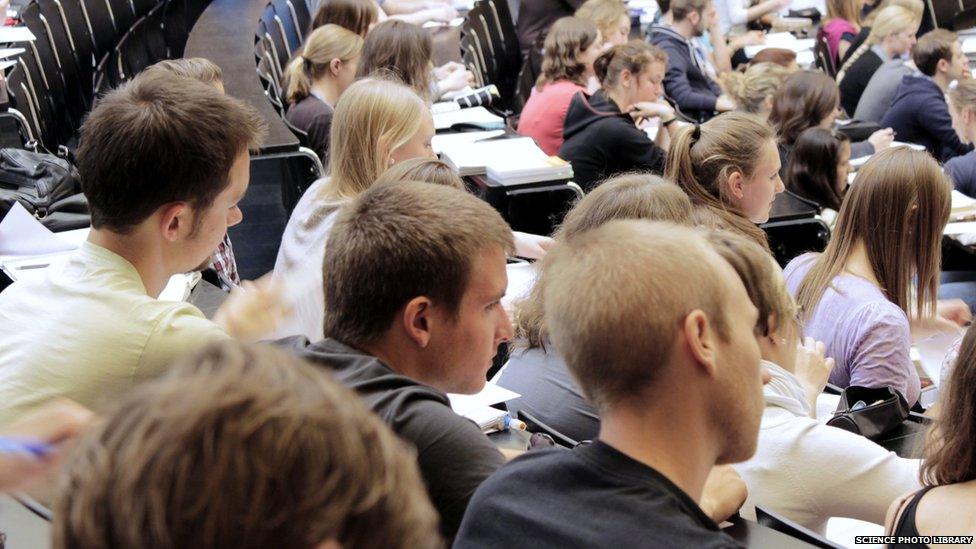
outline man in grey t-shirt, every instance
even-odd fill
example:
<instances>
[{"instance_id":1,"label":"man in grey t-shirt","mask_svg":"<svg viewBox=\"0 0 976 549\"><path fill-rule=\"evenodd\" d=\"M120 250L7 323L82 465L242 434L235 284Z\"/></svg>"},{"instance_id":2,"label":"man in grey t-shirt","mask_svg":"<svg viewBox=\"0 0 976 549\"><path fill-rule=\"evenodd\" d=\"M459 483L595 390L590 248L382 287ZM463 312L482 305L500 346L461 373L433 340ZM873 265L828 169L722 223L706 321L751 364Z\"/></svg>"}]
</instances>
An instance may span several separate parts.
<instances>
[{"instance_id":1,"label":"man in grey t-shirt","mask_svg":"<svg viewBox=\"0 0 976 549\"><path fill-rule=\"evenodd\" d=\"M858 120L880 123L890 106L898 86L904 76L914 74L914 66L899 58L886 61L874 74L865 88L853 114L853 119Z\"/></svg>"}]
</instances>

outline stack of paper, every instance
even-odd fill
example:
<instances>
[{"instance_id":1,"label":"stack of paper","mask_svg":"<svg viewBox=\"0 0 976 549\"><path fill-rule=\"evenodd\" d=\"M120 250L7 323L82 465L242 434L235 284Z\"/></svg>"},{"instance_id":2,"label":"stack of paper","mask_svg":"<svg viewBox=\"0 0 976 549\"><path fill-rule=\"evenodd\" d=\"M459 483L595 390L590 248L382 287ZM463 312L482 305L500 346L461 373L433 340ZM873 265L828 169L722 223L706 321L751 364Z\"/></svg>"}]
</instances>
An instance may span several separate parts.
<instances>
[{"instance_id":1,"label":"stack of paper","mask_svg":"<svg viewBox=\"0 0 976 549\"><path fill-rule=\"evenodd\" d=\"M450 112L439 112L433 113L434 126L436 130L447 130L457 124L468 124L480 127L485 130L500 129L504 128L505 122L503 118L493 114L483 107L474 107Z\"/></svg>"},{"instance_id":2,"label":"stack of paper","mask_svg":"<svg viewBox=\"0 0 976 549\"><path fill-rule=\"evenodd\" d=\"M505 425L504 421L507 414L506 410L493 409L492 405L509 401L522 396L517 393L501 387L493 383L488 383L482 391L474 395L448 394L452 409L459 415L463 416L475 422L483 432L488 433L504 429Z\"/></svg>"},{"instance_id":3,"label":"stack of paper","mask_svg":"<svg viewBox=\"0 0 976 549\"><path fill-rule=\"evenodd\" d=\"M518 155L523 148L538 148L532 139L525 137L509 139L495 139L487 141L482 137L471 140L460 136L464 134L448 134L449 141L445 143L440 143L442 159L457 170L462 176L473 175L481 175L486 173L488 163L493 161L504 160L512 156ZM471 132L482 136L489 135L485 132Z\"/></svg>"},{"instance_id":4,"label":"stack of paper","mask_svg":"<svg viewBox=\"0 0 976 549\"><path fill-rule=\"evenodd\" d=\"M797 39L793 34L786 32L770 33L765 36L765 42L762 44L747 46L743 49L746 55L751 58L764 49L769 48L776 48L787 49L798 53L812 50L815 44L815 39Z\"/></svg>"},{"instance_id":5,"label":"stack of paper","mask_svg":"<svg viewBox=\"0 0 976 549\"><path fill-rule=\"evenodd\" d=\"M504 134L504 130L493 130L489 131L452 133L435 135L432 139L431 144L434 153L439 155L448 148L455 147L459 145L468 144L500 136Z\"/></svg>"}]
</instances>

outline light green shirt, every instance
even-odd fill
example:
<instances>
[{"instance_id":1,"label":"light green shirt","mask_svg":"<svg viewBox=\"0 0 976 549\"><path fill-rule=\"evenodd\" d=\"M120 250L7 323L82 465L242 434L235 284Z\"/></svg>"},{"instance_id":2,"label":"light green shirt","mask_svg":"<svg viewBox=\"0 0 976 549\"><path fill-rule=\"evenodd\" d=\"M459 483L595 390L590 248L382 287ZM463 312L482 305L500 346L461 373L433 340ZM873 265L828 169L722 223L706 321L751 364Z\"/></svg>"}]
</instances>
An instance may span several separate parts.
<instances>
[{"instance_id":1,"label":"light green shirt","mask_svg":"<svg viewBox=\"0 0 976 549\"><path fill-rule=\"evenodd\" d=\"M211 341L228 337L222 329L204 317L200 310L188 303L158 300L148 295L140 276L133 265L120 256L87 241L70 258L60 272L51 272L44 281L15 283L0 294L0 425L10 422L26 411L57 397L67 397L98 412L114 402L138 382L161 373L178 357Z\"/></svg>"}]
</instances>

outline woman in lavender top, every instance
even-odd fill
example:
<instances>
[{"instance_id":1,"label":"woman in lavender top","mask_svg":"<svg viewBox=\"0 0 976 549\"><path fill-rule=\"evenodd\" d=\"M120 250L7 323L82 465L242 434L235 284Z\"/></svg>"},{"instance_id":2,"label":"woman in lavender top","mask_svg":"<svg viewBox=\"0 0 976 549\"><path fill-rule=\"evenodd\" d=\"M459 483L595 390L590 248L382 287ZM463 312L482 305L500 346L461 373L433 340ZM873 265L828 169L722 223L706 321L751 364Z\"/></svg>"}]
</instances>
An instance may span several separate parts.
<instances>
[{"instance_id":1,"label":"woman in lavender top","mask_svg":"<svg viewBox=\"0 0 976 549\"><path fill-rule=\"evenodd\" d=\"M822 254L808 254L794 259L785 270L788 288L799 304L804 335L825 342L828 355L836 361L829 381L843 388L852 385L875 387L890 386L900 391L912 405L918 400L921 382L909 356L913 324L920 326L938 322L937 304L942 232L949 216L951 185L935 161L925 152L900 147L879 152L861 169L840 211L833 237Z\"/></svg>"}]
</instances>

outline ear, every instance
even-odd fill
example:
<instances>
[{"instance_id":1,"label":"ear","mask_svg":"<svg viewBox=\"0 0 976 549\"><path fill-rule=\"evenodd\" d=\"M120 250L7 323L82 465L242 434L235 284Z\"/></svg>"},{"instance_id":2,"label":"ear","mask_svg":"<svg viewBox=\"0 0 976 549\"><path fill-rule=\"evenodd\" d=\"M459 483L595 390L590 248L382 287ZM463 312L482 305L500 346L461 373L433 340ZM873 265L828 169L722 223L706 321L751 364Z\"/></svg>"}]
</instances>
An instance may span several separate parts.
<instances>
[{"instance_id":1,"label":"ear","mask_svg":"<svg viewBox=\"0 0 976 549\"><path fill-rule=\"evenodd\" d=\"M771 339L775 343L779 339L783 339L780 337L779 330L780 326L775 314L770 314L767 320L767 337Z\"/></svg>"},{"instance_id":2,"label":"ear","mask_svg":"<svg viewBox=\"0 0 976 549\"><path fill-rule=\"evenodd\" d=\"M431 327L432 301L425 296L419 296L412 299L403 307L401 319L403 328L408 338L414 342L419 348L426 348L431 339Z\"/></svg>"},{"instance_id":3,"label":"ear","mask_svg":"<svg viewBox=\"0 0 976 549\"><path fill-rule=\"evenodd\" d=\"M745 180L741 172L737 171L733 171L729 176L727 182L728 190L731 197L737 200L741 200L744 196L744 188Z\"/></svg>"},{"instance_id":4,"label":"ear","mask_svg":"<svg viewBox=\"0 0 976 549\"><path fill-rule=\"evenodd\" d=\"M947 72L951 65L951 60L943 59L939 59L937 63L937 72Z\"/></svg>"},{"instance_id":5,"label":"ear","mask_svg":"<svg viewBox=\"0 0 976 549\"><path fill-rule=\"evenodd\" d=\"M622 86L626 88L630 88L633 78L633 73L628 69L624 69L620 74L619 81Z\"/></svg>"},{"instance_id":6,"label":"ear","mask_svg":"<svg viewBox=\"0 0 976 549\"><path fill-rule=\"evenodd\" d=\"M691 357L704 371L708 376L714 376L717 370L718 354L717 349L718 335L707 316L701 309L695 309L686 316L683 323L682 329Z\"/></svg>"},{"instance_id":7,"label":"ear","mask_svg":"<svg viewBox=\"0 0 976 549\"><path fill-rule=\"evenodd\" d=\"M329 66L330 74L334 77L338 76L342 69L343 65L343 61L337 58L333 58L330 62Z\"/></svg>"},{"instance_id":8,"label":"ear","mask_svg":"<svg viewBox=\"0 0 976 549\"><path fill-rule=\"evenodd\" d=\"M160 233L167 242L176 242L181 236L185 236L189 231L192 226L193 214L188 204L184 202L174 202L160 207L157 211L157 215L159 215L159 223Z\"/></svg>"}]
</instances>

